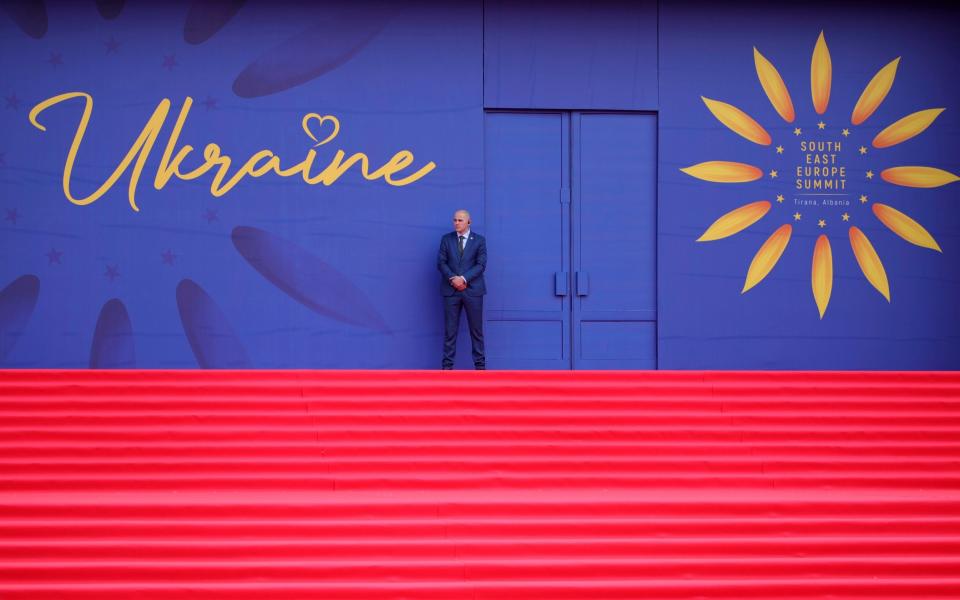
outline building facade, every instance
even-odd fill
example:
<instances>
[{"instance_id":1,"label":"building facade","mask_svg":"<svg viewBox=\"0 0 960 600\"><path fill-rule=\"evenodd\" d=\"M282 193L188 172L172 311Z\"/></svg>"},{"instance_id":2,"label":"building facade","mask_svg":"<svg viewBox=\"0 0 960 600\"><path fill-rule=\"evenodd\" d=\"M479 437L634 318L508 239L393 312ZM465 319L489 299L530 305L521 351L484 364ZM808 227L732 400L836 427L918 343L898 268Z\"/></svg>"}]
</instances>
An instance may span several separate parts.
<instances>
[{"instance_id":1,"label":"building facade","mask_svg":"<svg viewBox=\"0 0 960 600\"><path fill-rule=\"evenodd\" d=\"M489 247L485 325L490 369L957 369L960 365L960 93L960 20L956 10L900 5L625 2L288 3L251 1L235 3L20 3L0 11L0 69L5 107L0 112L0 366L7 368L438 368L443 324L436 252L454 209L466 208ZM458 366L470 366L469 335L460 335Z\"/></svg>"}]
</instances>

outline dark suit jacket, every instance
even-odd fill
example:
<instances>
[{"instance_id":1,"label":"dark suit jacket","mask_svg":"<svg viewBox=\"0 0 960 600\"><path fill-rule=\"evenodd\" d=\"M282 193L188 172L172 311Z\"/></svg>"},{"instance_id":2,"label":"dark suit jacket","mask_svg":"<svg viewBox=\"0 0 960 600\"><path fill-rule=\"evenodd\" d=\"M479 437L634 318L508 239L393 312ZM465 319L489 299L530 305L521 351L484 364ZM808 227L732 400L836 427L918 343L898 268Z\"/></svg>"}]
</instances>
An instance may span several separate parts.
<instances>
[{"instance_id":1,"label":"dark suit jacket","mask_svg":"<svg viewBox=\"0 0 960 600\"><path fill-rule=\"evenodd\" d=\"M444 296L450 296L460 293L448 283L450 278L456 276L464 276L467 281L467 289L463 292L467 295L476 296L484 295L486 291L483 274L485 270L487 259L486 243L484 237L471 231L465 246L464 254L460 258L458 247L458 236L455 231L444 235L441 239L437 262L438 269L442 274L441 291Z\"/></svg>"}]
</instances>

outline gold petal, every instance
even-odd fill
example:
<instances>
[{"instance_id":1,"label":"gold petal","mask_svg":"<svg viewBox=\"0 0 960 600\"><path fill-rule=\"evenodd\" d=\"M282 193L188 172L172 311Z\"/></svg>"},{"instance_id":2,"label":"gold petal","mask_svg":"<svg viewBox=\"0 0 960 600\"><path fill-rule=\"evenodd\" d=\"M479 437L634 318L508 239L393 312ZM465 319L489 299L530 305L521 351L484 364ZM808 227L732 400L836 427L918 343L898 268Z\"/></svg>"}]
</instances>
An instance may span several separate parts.
<instances>
[{"instance_id":1,"label":"gold petal","mask_svg":"<svg viewBox=\"0 0 960 600\"><path fill-rule=\"evenodd\" d=\"M885 98L891 88L894 81L900 57L898 57L880 70L870 81L862 93L852 113L851 121L853 125L859 125L872 115Z\"/></svg>"},{"instance_id":2,"label":"gold petal","mask_svg":"<svg viewBox=\"0 0 960 600\"><path fill-rule=\"evenodd\" d=\"M945 109L941 108L933 108L919 111L911 114L895 122L877 134L872 143L875 148L886 148L900 143L918 135L928 128L932 123Z\"/></svg>"},{"instance_id":3,"label":"gold petal","mask_svg":"<svg viewBox=\"0 0 960 600\"><path fill-rule=\"evenodd\" d=\"M771 205L770 201L760 201L742 206L722 216L711 225L697 241L712 241L728 237L739 232L760 220L770 209Z\"/></svg>"},{"instance_id":4,"label":"gold petal","mask_svg":"<svg viewBox=\"0 0 960 600\"><path fill-rule=\"evenodd\" d=\"M771 271L782 255L790 239L792 232L792 227L789 223L779 228L765 241L756 254L750 264L742 292L743 294L762 281Z\"/></svg>"},{"instance_id":5,"label":"gold petal","mask_svg":"<svg viewBox=\"0 0 960 600\"><path fill-rule=\"evenodd\" d=\"M935 239L917 222L905 214L887 205L876 203L872 208L875 215L885 226L905 240L913 244L940 252L942 251Z\"/></svg>"},{"instance_id":6,"label":"gold petal","mask_svg":"<svg viewBox=\"0 0 960 600\"><path fill-rule=\"evenodd\" d=\"M883 264L867 236L858 227L850 227L849 232L849 238L856 260L868 282L890 302L890 294L888 281Z\"/></svg>"},{"instance_id":7,"label":"gold petal","mask_svg":"<svg viewBox=\"0 0 960 600\"><path fill-rule=\"evenodd\" d=\"M821 234L817 240L813 255L811 278L812 290L819 312L821 320L822 319L829 303L832 291L833 270L832 259L832 253L829 241L826 235Z\"/></svg>"},{"instance_id":8,"label":"gold petal","mask_svg":"<svg viewBox=\"0 0 960 600\"><path fill-rule=\"evenodd\" d=\"M937 168L921 166L903 166L888 168L881 172L881 179L893 184L907 187L926 188L940 187L960 180L960 178L952 173Z\"/></svg>"},{"instance_id":9,"label":"gold petal","mask_svg":"<svg viewBox=\"0 0 960 600\"><path fill-rule=\"evenodd\" d=\"M689 175L707 181L725 183L738 183L754 181L763 177L763 172L757 167L743 163L724 161L708 161L679 170Z\"/></svg>"},{"instance_id":10,"label":"gold petal","mask_svg":"<svg viewBox=\"0 0 960 600\"><path fill-rule=\"evenodd\" d=\"M832 63L822 30L815 45L811 63L811 91L814 106L817 114L824 114L827 109L830 97L832 78Z\"/></svg>"},{"instance_id":11,"label":"gold petal","mask_svg":"<svg viewBox=\"0 0 960 600\"><path fill-rule=\"evenodd\" d=\"M757 144L764 145L770 145L772 140L770 135L763 127L747 114L733 105L703 97L700 97L714 116L723 124L737 134Z\"/></svg>"},{"instance_id":12,"label":"gold petal","mask_svg":"<svg viewBox=\"0 0 960 600\"><path fill-rule=\"evenodd\" d=\"M788 123L792 123L795 118L795 112L789 92L782 78L776 68L754 46L754 55L756 71L761 85L771 103L779 115Z\"/></svg>"}]
</instances>

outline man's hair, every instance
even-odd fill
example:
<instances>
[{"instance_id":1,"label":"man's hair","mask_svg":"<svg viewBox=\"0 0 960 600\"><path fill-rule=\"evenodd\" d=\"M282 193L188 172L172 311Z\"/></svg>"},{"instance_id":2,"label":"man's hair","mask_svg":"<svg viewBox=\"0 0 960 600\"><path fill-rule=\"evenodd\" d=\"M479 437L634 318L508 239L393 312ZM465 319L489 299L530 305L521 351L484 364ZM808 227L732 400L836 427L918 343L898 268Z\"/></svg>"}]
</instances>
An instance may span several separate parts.
<instances>
[{"instance_id":1,"label":"man's hair","mask_svg":"<svg viewBox=\"0 0 960 600\"><path fill-rule=\"evenodd\" d=\"M455 211L454 215L456 215L462 213L467 216L466 217L467 221L469 222L471 221L471 217L470 212L464 209L459 209Z\"/></svg>"}]
</instances>

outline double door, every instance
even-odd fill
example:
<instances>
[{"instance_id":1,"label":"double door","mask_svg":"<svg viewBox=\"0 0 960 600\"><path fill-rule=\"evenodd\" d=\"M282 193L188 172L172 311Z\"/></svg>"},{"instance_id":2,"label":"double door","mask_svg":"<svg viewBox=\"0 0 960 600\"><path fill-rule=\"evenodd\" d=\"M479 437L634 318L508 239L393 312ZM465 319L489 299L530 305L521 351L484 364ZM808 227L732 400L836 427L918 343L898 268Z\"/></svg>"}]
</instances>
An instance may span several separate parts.
<instances>
[{"instance_id":1,"label":"double door","mask_svg":"<svg viewBox=\"0 0 960 600\"><path fill-rule=\"evenodd\" d=\"M488 366L503 369L656 369L656 346L656 115L632 113L526 112L488 112L485 116L485 196L484 221L489 251L485 324Z\"/></svg>"}]
</instances>

